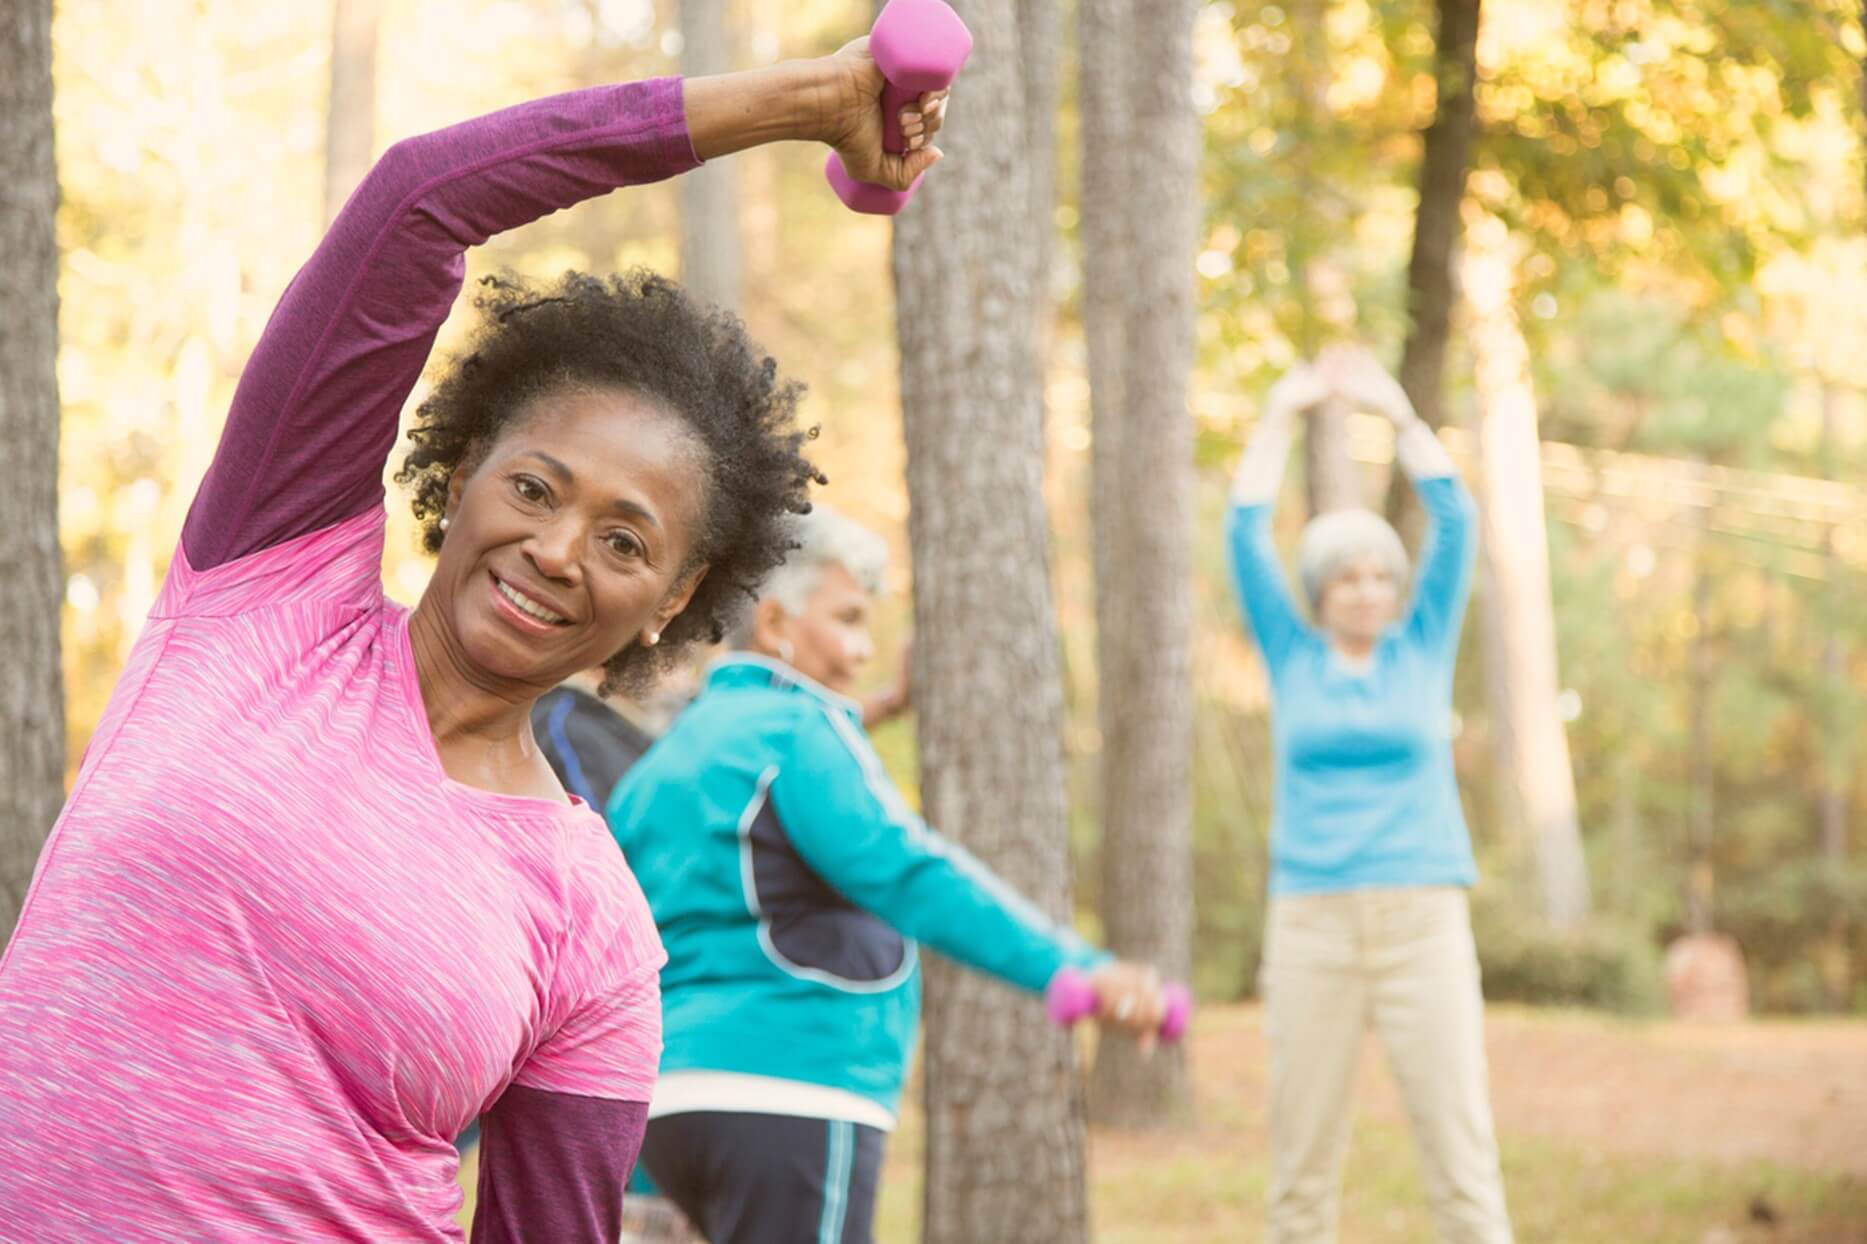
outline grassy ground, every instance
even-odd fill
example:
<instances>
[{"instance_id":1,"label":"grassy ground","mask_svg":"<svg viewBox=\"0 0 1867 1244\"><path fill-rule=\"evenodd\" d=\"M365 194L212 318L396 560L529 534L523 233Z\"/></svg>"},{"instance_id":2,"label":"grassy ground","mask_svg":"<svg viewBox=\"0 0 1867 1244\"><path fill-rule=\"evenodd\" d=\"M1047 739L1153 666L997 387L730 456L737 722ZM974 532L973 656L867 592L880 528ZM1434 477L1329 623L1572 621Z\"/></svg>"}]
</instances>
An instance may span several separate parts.
<instances>
[{"instance_id":1,"label":"grassy ground","mask_svg":"<svg viewBox=\"0 0 1867 1244\"><path fill-rule=\"evenodd\" d=\"M1867 1244L1867 1022L1763 1022L1724 1028L1624 1022L1585 1014L1494 1008L1487 1020L1493 1091L1512 1211L1521 1244ZM1266 1167L1262 1026L1255 1006L1202 1011L1191 1048L1199 1114L1190 1131L1168 1137L1095 1133L1090 1154L1095 1240L1100 1244L1199 1244L1260 1240ZM1434 1238L1399 1102L1372 1041L1364 1055L1355 1134L1346 1170L1342 1239L1349 1244L1429 1244ZM881 1244L912 1244L916 1241L922 1144L919 1118L911 1110L891 1145L878 1222Z\"/></svg>"}]
</instances>

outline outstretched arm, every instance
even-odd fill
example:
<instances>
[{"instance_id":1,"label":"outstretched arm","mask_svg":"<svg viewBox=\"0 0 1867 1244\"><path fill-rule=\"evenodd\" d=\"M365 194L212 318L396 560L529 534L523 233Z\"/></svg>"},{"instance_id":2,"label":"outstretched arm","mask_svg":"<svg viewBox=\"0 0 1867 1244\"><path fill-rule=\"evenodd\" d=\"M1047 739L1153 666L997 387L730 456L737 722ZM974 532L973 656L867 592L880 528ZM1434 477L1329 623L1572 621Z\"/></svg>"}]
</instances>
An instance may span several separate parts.
<instances>
[{"instance_id":1,"label":"outstretched arm","mask_svg":"<svg viewBox=\"0 0 1867 1244\"><path fill-rule=\"evenodd\" d=\"M434 340L463 283L465 251L499 233L620 187L651 182L691 169L703 158L786 138L837 144L851 169L877 182L909 181L939 156L926 141L941 123L942 99L926 96L904 113L904 129L919 146L905 157L880 152L880 76L860 40L833 57L693 80L664 79L578 91L528 103L393 145L359 186L309 261L289 285L242 375L217 454L190 511L182 539L190 564L204 570L347 519L377 504L400 409L419 377Z\"/></svg>"},{"instance_id":2,"label":"outstretched arm","mask_svg":"<svg viewBox=\"0 0 1867 1244\"><path fill-rule=\"evenodd\" d=\"M771 787L772 804L791 844L809 867L848 901L872 913L902 933L976 969L1033 992L1042 991L1062 966L1093 969L1108 958L1026 901L962 847L930 828L903 803L859 727L828 706L802 721L794 734L793 749Z\"/></svg>"},{"instance_id":3,"label":"outstretched arm","mask_svg":"<svg viewBox=\"0 0 1867 1244\"><path fill-rule=\"evenodd\" d=\"M197 494L182 538L191 565L204 570L344 520L380 502L382 470L393 443L399 409L416 382L463 281L465 251L495 234L614 188L658 180L696 165L683 118L680 81L662 80L581 91L540 100L397 143L384 154L348 201L314 254L290 283L243 372L214 462Z\"/></svg>"}]
</instances>

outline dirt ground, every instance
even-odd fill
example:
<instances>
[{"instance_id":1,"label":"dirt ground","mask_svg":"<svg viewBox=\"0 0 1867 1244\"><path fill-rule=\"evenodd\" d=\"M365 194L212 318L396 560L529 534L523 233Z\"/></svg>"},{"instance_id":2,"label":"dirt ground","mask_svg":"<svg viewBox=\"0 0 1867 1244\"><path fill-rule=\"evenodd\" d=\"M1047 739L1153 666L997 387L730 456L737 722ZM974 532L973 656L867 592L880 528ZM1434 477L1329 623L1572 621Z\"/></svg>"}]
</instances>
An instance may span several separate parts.
<instances>
[{"instance_id":1,"label":"dirt ground","mask_svg":"<svg viewBox=\"0 0 1867 1244\"><path fill-rule=\"evenodd\" d=\"M1728 1163L1764 1160L1795 1169L1867 1176L1867 1024L1857 1021L1758 1021L1721 1027L1623 1020L1582 1014L1491 1008L1486 1024L1493 1099L1499 1132L1596 1146L1606 1153ZM1266 1059L1260 1011L1255 1007L1210 1008L1195 1027L1191 1053L1201 1076L1224 1081L1231 1100L1261 1101ZM1359 1117L1402 1122L1405 1114L1372 1037L1364 1050L1357 1097Z\"/></svg>"}]
</instances>

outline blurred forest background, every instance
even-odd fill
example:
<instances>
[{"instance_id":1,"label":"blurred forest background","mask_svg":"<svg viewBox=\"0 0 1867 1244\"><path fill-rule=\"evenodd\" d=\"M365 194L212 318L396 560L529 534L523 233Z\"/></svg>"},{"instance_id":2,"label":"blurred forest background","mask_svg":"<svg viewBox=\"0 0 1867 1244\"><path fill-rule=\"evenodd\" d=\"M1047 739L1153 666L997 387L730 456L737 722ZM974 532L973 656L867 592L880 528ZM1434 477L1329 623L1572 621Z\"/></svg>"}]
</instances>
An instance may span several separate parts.
<instances>
[{"instance_id":1,"label":"blurred forest background","mask_svg":"<svg viewBox=\"0 0 1867 1244\"><path fill-rule=\"evenodd\" d=\"M1190 971L1205 1005L1189 1047L1142 1067L1124 1042L1103 1042L1086 1083L1075 1076L1078 1042L988 982L932 965L920 1079L882 1183L881 1239L1087 1240L1190 1241L1252 1237L1265 1181L1261 1014L1252 1006L1263 916L1271 774L1266 686L1223 569L1220 526L1230 469L1275 378L1334 342L1362 341L1391 366L1476 488L1484 539L1456 686L1455 762L1484 877L1473 898L1504 1167L1522 1240L1866 1241L1867 609L1867 41L1857 0L1483 0L1340 0L955 0L978 38L942 140L950 158L897 221L849 214L822 183L820 150L769 146L554 216L471 253L468 274L656 267L738 311L808 396L831 502L886 534L897 556L873 679L888 680L913 629L919 715L877 735L891 770L941 825L1038 901L1172 973ZM831 51L870 23L872 0L112 0L0 0L0 270L0 570L0 928L9 927L40 845L162 579L242 366L279 294L374 155L396 139L546 93L649 75L746 67ZM1313 413L1278 515L1287 546L1309 511L1367 503L1419 537L1384 420L1329 405ZM1349 1235L1388 1244L1432 1238L1394 1093L1377 1085L1348 1159ZM429 574L405 506L392 494L387 591L413 603ZM1775 1016L1735 1025L1647 1022L1693 994ZM1679 946L1741 951L1747 985L1695 964ZM990 1076L1013 1086L997 1112L972 1110Z\"/></svg>"},{"instance_id":2,"label":"blurred forest background","mask_svg":"<svg viewBox=\"0 0 1867 1244\"><path fill-rule=\"evenodd\" d=\"M1659 953L1682 930L1719 930L1742 945L1755 1007L1783 1012L1867 1009L1867 781L1862 780L1867 641L1867 231L1858 17L1836 0L1487 0L1480 38L1465 228L1510 274L1492 314L1452 316L1440 424L1471 471L1476 326L1505 324L1527 347L1540 430L1559 689L1590 886L1584 918L1541 921L1537 855L1499 738L1498 657L1481 569L1459 681L1458 769L1486 878L1477 894L1479 941L1492 997L1650 1011L1661 1003ZM674 0L340 0L335 6L63 0L54 27L62 310L60 519L66 574L63 656L73 770L162 575L248 349L331 211L325 180L341 172L340 132L365 135L367 148L548 91L680 70L685 46ZM1219 519L1229 469L1269 382L1330 339L1361 338L1392 363L1401 357L1423 130L1434 118L1436 6L1430 0L1222 1L1197 7L1191 88L1204 126L1197 294L1193 841L1197 985L1218 999L1251 993L1261 923L1270 774L1264 684L1222 572ZM888 535L901 556L881 629L885 654L909 627L904 456L887 221L848 214L823 185L816 151L766 148L731 159L738 304L755 335L809 390L832 501ZM1061 61L1046 380L1046 476L1065 678L1073 835L1084 910L1096 907L1101 731L1096 710L1089 383L1084 340L1077 60ZM679 184L613 195L475 251L472 271L683 267ZM718 0L710 55L737 66L829 51L868 23L861 0ZM1382 504L1391 453L1380 422L1349 414L1339 434L1369 504ZM412 602L428 573L401 506L394 505L387 588ZM363 60L367 88L331 95L333 39ZM894 725L879 740L899 777L914 782L911 726Z\"/></svg>"}]
</instances>

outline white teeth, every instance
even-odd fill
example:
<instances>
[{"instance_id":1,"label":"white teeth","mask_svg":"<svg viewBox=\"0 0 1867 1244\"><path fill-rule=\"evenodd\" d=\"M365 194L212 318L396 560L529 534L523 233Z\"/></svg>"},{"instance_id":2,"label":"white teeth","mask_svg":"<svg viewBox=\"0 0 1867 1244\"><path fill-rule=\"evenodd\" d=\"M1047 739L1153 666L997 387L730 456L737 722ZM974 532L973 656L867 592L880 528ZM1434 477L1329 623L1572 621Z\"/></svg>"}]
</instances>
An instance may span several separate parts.
<instances>
[{"instance_id":1,"label":"white teeth","mask_svg":"<svg viewBox=\"0 0 1867 1244\"><path fill-rule=\"evenodd\" d=\"M557 624L564 622L564 618L535 603L512 588L503 581L495 579L495 585L505 598L526 614L548 623Z\"/></svg>"}]
</instances>

